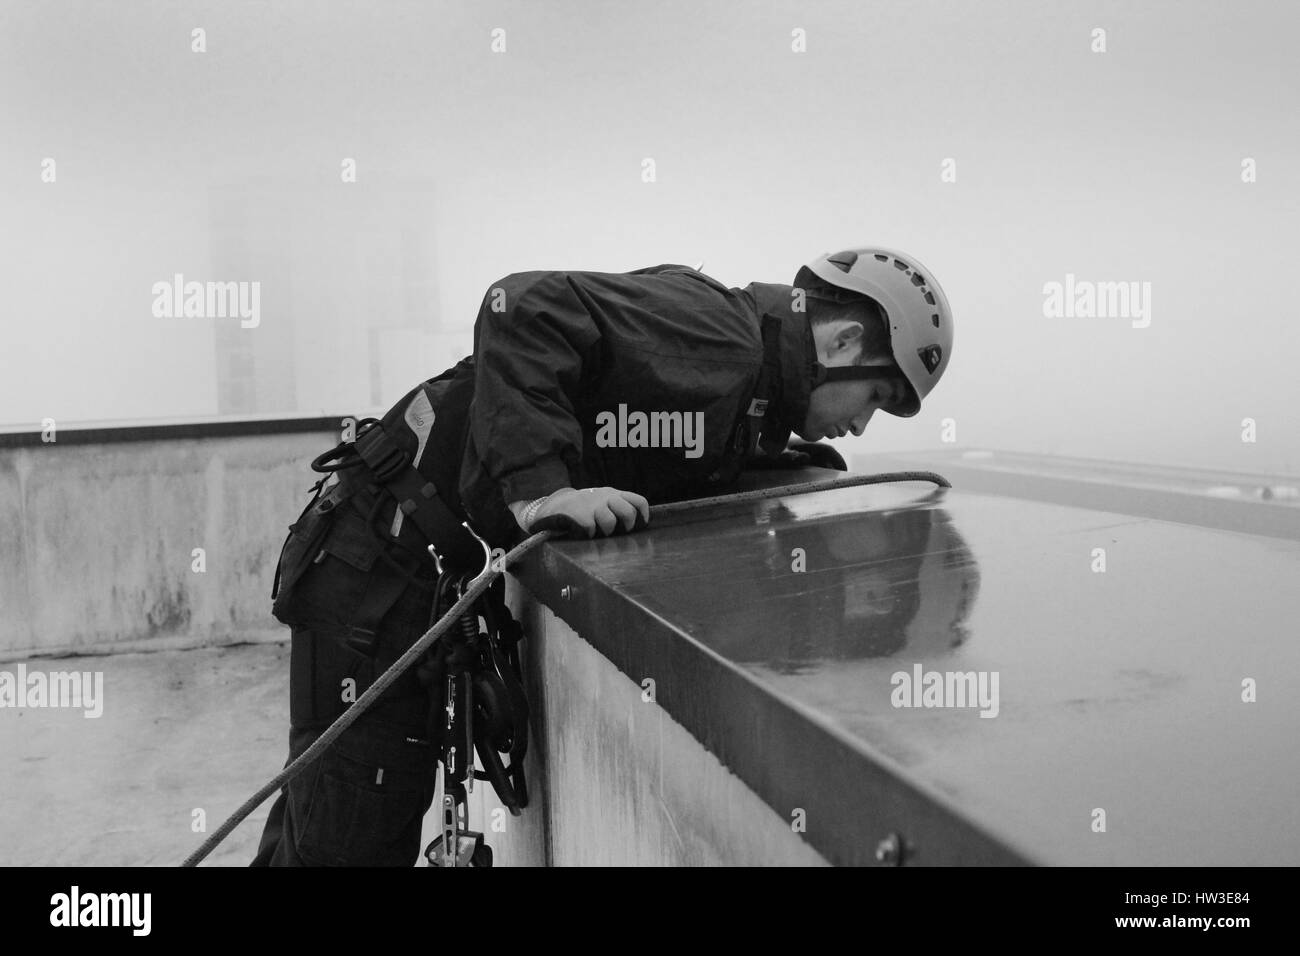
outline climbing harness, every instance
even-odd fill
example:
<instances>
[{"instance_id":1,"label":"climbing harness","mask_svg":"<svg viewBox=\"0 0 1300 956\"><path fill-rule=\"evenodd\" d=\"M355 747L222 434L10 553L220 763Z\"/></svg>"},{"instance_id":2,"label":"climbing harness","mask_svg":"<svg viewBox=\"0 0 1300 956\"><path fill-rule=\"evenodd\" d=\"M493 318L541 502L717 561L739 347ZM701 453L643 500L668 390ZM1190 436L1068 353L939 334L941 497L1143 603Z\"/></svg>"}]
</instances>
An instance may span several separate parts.
<instances>
[{"instance_id":1,"label":"climbing harness","mask_svg":"<svg viewBox=\"0 0 1300 956\"><path fill-rule=\"evenodd\" d=\"M440 576L433 625L417 640L305 750L233 812L180 866L196 866L263 802L309 766L409 668L423 661L437 675L439 657L445 661L440 678L447 681L441 735L444 790L441 833L425 852L431 866L491 865L491 851L483 841L483 834L469 829L465 798L475 779L488 779L514 814L527 805L527 792L521 769L526 746L527 706L523 703L517 622L497 621L497 641L478 631L476 606L480 600L504 573L538 545L557 536L555 531L542 531L529 536L497 560L465 521L459 526L482 550L485 564L474 576L452 574ZM952 485L940 475L925 471L907 471L829 479L657 505L651 508L652 518L675 516L709 507L897 481L928 481L946 489ZM475 751L486 768L481 773L473 768ZM436 550L430 553L445 572L444 556ZM426 658L432 647L445 638L445 646ZM511 759L508 768L499 759L503 753ZM485 616L490 632L494 624Z\"/></svg>"}]
</instances>

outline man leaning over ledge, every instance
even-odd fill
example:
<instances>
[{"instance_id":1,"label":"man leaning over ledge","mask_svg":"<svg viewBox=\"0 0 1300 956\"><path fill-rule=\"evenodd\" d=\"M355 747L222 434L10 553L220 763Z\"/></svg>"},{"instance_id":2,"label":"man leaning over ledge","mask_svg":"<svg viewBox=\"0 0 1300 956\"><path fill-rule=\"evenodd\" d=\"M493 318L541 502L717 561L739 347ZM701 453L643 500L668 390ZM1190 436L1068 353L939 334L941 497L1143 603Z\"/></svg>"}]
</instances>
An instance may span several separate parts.
<instances>
[{"instance_id":1,"label":"man leaning over ledge","mask_svg":"<svg viewBox=\"0 0 1300 956\"><path fill-rule=\"evenodd\" d=\"M909 255L870 247L820 256L799 270L792 285L756 283L733 289L686 265L662 265L626 273L545 271L511 274L487 290L475 324L473 355L410 391L377 424L362 423L355 444L367 454L317 483L317 496L292 527L277 568L273 614L290 628L290 761L303 752L347 707L338 690L351 677L358 696L429 628L437 571L425 546L464 519L493 547L508 548L532 532L550 527L589 537L634 531L649 522L649 504L725 491L747 465L810 453L814 464L839 458L827 446L796 454L786 448L792 432L809 442L863 432L876 410L911 418L942 375L950 358L953 320L935 276ZM433 694L412 667L280 794L270 813L253 865L412 865L418 859L422 819L433 799L439 742L430 717ZM448 563L479 567L482 553L450 532L437 546ZM626 422L636 413L674 428L659 430L653 443L608 426L613 415ZM407 500L435 501L439 516L398 506L399 480L417 489Z\"/></svg>"}]
</instances>

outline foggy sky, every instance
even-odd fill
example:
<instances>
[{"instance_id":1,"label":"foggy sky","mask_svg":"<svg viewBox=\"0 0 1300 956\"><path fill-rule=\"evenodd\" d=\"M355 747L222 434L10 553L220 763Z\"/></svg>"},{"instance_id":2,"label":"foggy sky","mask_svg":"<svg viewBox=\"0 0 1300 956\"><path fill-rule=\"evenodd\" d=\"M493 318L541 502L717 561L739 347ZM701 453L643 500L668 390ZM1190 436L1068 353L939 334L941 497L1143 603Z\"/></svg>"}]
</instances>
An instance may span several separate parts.
<instances>
[{"instance_id":1,"label":"foggy sky","mask_svg":"<svg viewBox=\"0 0 1300 956\"><path fill-rule=\"evenodd\" d=\"M799 264L824 251L877 243L915 255L940 281L954 310L956 341L948 373L915 419L878 415L862 438L837 442L843 452L941 448L941 421L955 419L959 445L1260 471L1300 472L1300 430L1295 427L1297 320L1290 280L1300 256L1297 7L1284 3L575 3L5 3L0 6L0 324L0 423L37 429L41 420L196 419L219 413L214 321L153 318L150 286L169 277L273 282L256 336L284 329L285 359L257 367L258 378L290 376L291 389L258 388L259 413L344 414L386 405L461 357L483 291L503 274L534 269L628 270L662 262L696 263L729 285L792 281ZM1043 286L1070 274L1082 280L1151 282L1151 326L1140 330L1123 318L1045 318ZM232 253L229 204L257 235ZM340 183L342 158L356 158L358 183ZM192 28L207 31L207 53L190 52ZM1258 182L1241 182L1242 158L1257 160ZM57 160L57 182L40 182L43 158ZM1245 417L1258 421L1258 442L1240 441ZM1095 27L1107 30L1107 53L1090 52ZM506 30L507 52L490 52L492 29ZM806 30L807 53L791 52L793 29ZM657 182L641 182L644 158L655 159ZM958 180L940 182L941 162L951 157Z\"/></svg>"}]
</instances>

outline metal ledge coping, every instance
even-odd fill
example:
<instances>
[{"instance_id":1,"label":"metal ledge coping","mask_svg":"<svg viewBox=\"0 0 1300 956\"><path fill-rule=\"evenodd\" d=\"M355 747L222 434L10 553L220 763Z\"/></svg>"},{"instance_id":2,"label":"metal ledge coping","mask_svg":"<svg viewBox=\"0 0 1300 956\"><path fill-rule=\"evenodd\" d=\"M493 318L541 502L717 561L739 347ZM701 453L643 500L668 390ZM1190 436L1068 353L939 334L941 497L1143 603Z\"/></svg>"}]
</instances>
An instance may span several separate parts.
<instances>
[{"instance_id":1,"label":"metal ledge coping","mask_svg":"<svg viewBox=\"0 0 1300 956\"><path fill-rule=\"evenodd\" d=\"M722 504L666 519L641 534L592 542L551 542L529 556L513 571L529 591L636 683L653 678L656 701L786 821L797 808L805 811L805 839L832 864L1025 865L1032 861L1008 832L996 836L964 815L948 797L917 779L859 737L842 730L796 696L779 691L629 591L631 569L665 570L654 562L655 541L691 525L725 537L755 525L790 498L774 498L752 503L738 516L736 506ZM816 468L746 474L738 491L838 477L843 473ZM932 485L915 481L899 486L872 486L882 501L923 498Z\"/></svg>"},{"instance_id":2,"label":"metal ledge coping","mask_svg":"<svg viewBox=\"0 0 1300 956\"><path fill-rule=\"evenodd\" d=\"M854 455L855 470L937 469L963 490L1147 517L1227 531L1300 540L1300 477L1050 456L987 450L957 450L953 449Z\"/></svg>"},{"instance_id":3,"label":"metal ledge coping","mask_svg":"<svg viewBox=\"0 0 1300 956\"><path fill-rule=\"evenodd\" d=\"M1300 862L1300 832L1290 825L1300 772L1294 745L1300 701L1287 687L1300 665L1294 622L1300 618L1300 542L1212 528L1195 519L1196 497L1175 491L1125 504L1132 489L1113 488L1111 510L990 493L941 465L953 488L941 492L924 483L883 484L719 505L667 516L639 534L592 541L551 542L526 557L517 573L525 587L637 684L653 678L656 701L785 820L804 810L807 842L834 864L1293 865ZM940 702L894 696L895 680L916 688L933 676L987 680L992 706L957 698L955 681ZM785 485L834 473L808 471L755 477L759 482ZM871 472L895 470L873 458Z\"/></svg>"}]
</instances>

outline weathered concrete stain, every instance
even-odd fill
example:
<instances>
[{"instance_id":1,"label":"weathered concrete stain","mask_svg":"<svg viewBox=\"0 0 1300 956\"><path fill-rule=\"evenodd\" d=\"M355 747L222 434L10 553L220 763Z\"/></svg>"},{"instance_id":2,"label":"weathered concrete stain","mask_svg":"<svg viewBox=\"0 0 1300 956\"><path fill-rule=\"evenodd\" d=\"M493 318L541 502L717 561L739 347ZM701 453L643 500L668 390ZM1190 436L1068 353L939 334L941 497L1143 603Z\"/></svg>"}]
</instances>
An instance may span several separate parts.
<instances>
[{"instance_id":1,"label":"weathered concrete stain","mask_svg":"<svg viewBox=\"0 0 1300 956\"><path fill-rule=\"evenodd\" d=\"M145 613L145 619L147 623L150 636L158 634L173 634L183 631L189 626L192 617L191 610L187 603L189 598L185 590L178 587L172 588L164 587L153 592L154 603Z\"/></svg>"}]
</instances>

